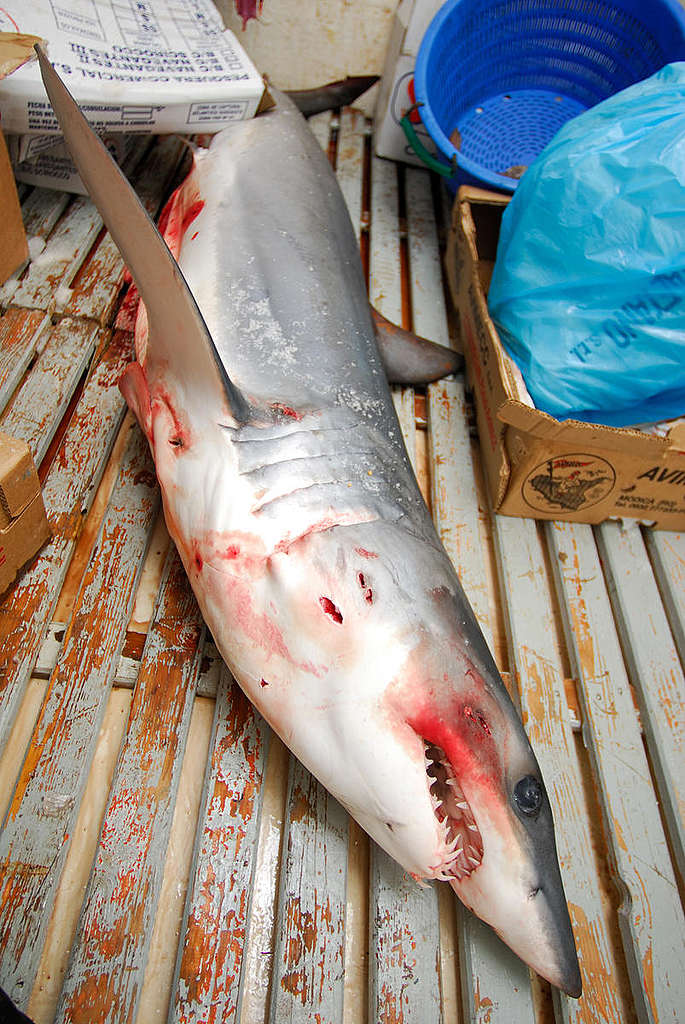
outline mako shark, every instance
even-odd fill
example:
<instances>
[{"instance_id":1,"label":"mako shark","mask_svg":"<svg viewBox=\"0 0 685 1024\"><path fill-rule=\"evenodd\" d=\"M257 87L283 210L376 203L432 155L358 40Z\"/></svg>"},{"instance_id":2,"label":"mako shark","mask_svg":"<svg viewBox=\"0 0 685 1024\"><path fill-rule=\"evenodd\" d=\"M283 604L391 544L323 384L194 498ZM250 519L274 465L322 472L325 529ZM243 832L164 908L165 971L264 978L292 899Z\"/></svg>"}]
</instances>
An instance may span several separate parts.
<instances>
[{"instance_id":1,"label":"mako shark","mask_svg":"<svg viewBox=\"0 0 685 1024\"><path fill-rule=\"evenodd\" d=\"M196 152L192 170L171 200L165 227L167 247L45 57L38 51L46 88L79 171L125 260L143 300L136 333L136 355L120 384L149 441L161 489L166 520L211 633L238 683L285 743L375 840L415 878L446 880L466 906L491 925L520 957L550 982L576 997L581 991L580 973L557 858L551 809L536 759L447 554L440 543L406 455L374 329L355 235L335 175L298 109L283 95L266 114L222 130L206 151Z\"/></svg>"}]
</instances>

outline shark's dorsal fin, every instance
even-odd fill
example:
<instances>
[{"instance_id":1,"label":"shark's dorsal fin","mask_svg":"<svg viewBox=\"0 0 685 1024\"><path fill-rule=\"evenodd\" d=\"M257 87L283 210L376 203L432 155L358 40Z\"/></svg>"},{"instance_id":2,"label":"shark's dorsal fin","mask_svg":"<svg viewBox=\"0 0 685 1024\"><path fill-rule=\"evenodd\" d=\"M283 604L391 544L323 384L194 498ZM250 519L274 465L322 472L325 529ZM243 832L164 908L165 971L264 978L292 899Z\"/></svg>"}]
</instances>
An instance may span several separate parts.
<instances>
[{"instance_id":1,"label":"shark's dorsal fin","mask_svg":"<svg viewBox=\"0 0 685 1024\"><path fill-rule=\"evenodd\" d=\"M160 364L172 360L189 391L203 394L210 387L226 397L226 413L242 423L248 418L248 405L242 394L229 379L197 304L176 262L133 189L87 121L49 61L39 44L35 47L44 84L78 172L130 271L147 311L150 333L155 338L155 358Z\"/></svg>"}]
</instances>

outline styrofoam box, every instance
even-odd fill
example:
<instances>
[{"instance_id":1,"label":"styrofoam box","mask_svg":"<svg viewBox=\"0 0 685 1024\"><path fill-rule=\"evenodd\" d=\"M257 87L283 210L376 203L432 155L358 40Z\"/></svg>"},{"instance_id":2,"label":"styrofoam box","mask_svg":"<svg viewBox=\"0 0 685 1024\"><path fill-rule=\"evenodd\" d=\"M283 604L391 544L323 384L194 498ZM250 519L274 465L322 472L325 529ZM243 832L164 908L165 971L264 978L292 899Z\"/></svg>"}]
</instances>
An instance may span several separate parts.
<instances>
[{"instance_id":1,"label":"styrofoam box","mask_svg":"<svg viewBox=\"0 0 685 1024\"><path fill-rule=\"evenodd\" d=\"M382 81L375 114L374 149L377 155L412 164L422 166L422 162L414 153L407 141L400 123L402 116L412 105L413 99L410 89L413 78L415 64L422 39L432 19L442 5L443 0L402 0L396 11L386 54ZM414 127L420 139L429 152L435 153L435 147L423 125L417 121Z\"/></svg>"}]
</instances>

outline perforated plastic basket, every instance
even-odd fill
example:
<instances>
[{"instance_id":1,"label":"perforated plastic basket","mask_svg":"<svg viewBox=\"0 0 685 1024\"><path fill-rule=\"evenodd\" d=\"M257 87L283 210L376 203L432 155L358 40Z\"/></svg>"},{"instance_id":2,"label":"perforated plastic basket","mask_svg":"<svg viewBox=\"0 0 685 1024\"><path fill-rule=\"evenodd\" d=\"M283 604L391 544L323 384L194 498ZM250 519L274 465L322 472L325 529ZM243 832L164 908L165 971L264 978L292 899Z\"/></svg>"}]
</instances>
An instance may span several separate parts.
<instances>
[{"instance_id":1,"label":"perforated plastic basket","mask_svg":"<svg viewBox=\"0 0 685 1024\"><path fill-rule=\"evenodd\" d=\"M454 173L446 179L452 191L465 182L512 192L522 172L537 156L565 121L623 88L652 74L666 63L685 59L685 10L674 0L450 0L435 15L421 43L415 70L415 92L421 118L439 152L439 162Z\"/></svg>"}]
</instances>

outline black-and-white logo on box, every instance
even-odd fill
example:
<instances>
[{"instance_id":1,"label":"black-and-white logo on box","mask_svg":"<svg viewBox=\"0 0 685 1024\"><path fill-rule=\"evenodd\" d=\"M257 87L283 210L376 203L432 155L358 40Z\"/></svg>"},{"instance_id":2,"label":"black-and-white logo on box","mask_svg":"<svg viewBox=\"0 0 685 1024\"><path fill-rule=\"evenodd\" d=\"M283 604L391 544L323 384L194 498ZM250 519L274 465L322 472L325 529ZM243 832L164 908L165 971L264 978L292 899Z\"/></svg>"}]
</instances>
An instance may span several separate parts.
<instances>
[{"instance_id":1,"label":"black-and-white logo on box","mask_svg":"<svg viewBox=\"0 0 685 1024\"><path fill-rule=\"evenodd\" d=\"M611 464L601 457L587 453L573 453L550 458L536 466L528 475L522 486L523 500L533 509L544 512L557 511L575 512L594 506L606 498L612 490L616 481L616 474Z\"/></svg>"}]
</instances>

